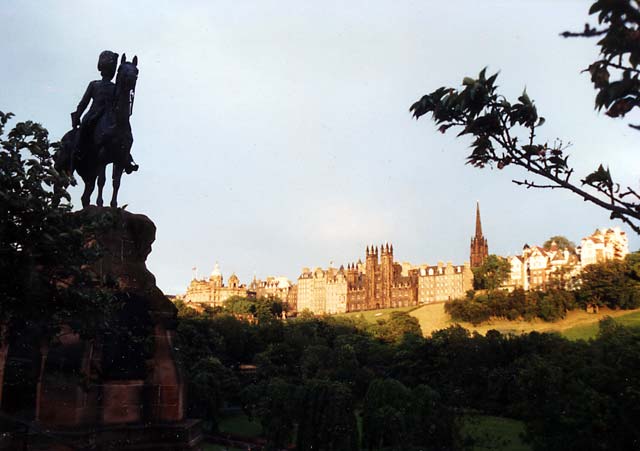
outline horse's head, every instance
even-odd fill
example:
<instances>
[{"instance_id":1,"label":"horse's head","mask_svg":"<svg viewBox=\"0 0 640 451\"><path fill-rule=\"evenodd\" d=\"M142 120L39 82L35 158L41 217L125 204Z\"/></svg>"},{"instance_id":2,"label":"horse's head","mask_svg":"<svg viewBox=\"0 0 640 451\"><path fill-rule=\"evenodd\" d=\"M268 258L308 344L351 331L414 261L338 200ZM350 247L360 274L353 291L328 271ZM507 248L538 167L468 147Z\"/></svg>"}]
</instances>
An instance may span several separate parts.
<instances>
[{"instance_id":1,"label":"horse's head","mask_svg":"<svg viewBox=\"0 0 640 451\"><path fill-rule=\"evenodd\" d=\"M134 56L133 60L129 62L126 61L126 54L123 54L121 59L116 78L116 102L120 102L121 99L128 102L128 110L129 116L132 112L133 103L138 73L137 65L138 61L137 56Z\"/></svg>"}]
</instances>

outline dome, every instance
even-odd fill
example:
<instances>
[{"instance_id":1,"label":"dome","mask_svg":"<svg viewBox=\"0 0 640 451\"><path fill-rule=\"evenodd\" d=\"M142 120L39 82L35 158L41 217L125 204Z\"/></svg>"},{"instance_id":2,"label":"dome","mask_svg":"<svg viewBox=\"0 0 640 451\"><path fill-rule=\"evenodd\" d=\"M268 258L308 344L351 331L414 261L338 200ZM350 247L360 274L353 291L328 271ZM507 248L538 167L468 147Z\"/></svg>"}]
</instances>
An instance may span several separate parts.
<instances>
[{"instance_id":1,"label":"dome","mask_svg":"<svg viewBox=\"0 0 640 451\"><path fill-rule=\"evenodd\" d=\"M219 269L219 264L216 262L213 270L211 274L211 277L217 277L221 276L220 267Z\"/></svg>"}]
</instances>

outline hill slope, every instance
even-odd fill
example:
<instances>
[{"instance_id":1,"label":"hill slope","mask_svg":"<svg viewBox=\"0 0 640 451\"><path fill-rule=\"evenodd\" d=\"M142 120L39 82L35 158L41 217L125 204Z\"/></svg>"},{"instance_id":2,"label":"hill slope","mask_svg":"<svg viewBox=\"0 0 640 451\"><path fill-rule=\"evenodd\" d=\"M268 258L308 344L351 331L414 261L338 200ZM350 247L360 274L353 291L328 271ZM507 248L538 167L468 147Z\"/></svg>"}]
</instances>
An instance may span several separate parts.
<instances>
[{"instance_id":1,"label":"hill slope","mask_svg":"<svg viewBox=\"0 0 640 451\"><path fill-rule=\"evenodd\" d=\"M521 321L510 321L502 319L493 319L485 323L475 326L470 323L452 321L449 316L444 310L444 303L426 305L410 312L410 314L418 319L424 335L429 336L433 331L446 328L457 323L468 330L477 332L484 335L489 330L494 329L504 333L512 333L516 334L533 331L544 332L562 332L567 329L582 328L582 326L590 326L589 330L597 331L597 323L606 316L617 317L628 315L634 312L640 312L640 310L613 310L602 308L599 313L593 314L580 310L575 310L568 313L565 319L552 323L547 322L537 319L531 322ZM586 338L577 336L569 338Z\"/></svg>"}]
</instances>

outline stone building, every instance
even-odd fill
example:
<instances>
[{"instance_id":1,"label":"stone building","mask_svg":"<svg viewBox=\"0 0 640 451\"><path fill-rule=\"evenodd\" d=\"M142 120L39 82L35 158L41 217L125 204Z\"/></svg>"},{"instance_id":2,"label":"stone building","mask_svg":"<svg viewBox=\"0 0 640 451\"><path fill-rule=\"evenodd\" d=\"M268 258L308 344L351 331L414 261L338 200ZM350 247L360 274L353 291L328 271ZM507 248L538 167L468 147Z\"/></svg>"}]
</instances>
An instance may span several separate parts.
<instances>
[{"instance_id":1,"label":"stone building","mask_svg":"<svg viewBox=\"0 0 640 451\"><path fill-rule=\"evenodd\" d=\"M293 284L288 292L286 300L289 313L290 312L297 312L298 286L295 284Z\"/></svg>"},{"instance_id":2,"label":"stone building","mask_svg":"<svg viewBox=\"0 0 640 451\"><path fill-rule=\"evenodd\" d=\"M287 305L287 311L292 312L296 310L297 296L297 288L287 277L281 276L269 276L264 280L258 279L254 277L253 281L249 284L248 291L251 295L258 298L265 297L273 297L277 298Z\"/></svg>"},{"instance_id":3,"label":"stone building","mask_svg":"<svg viewBox=\"0 0 640 451\"><path fill-rule=\"evenodd\" d=\"M566 288L573 288L577 277L585 266L592 264L614 259L623 259L629 253L628 246L628 239L625 232L617 228L599 229L589 236L581 239L581 246L574 250L558 248L557 244L553 242L548 250L541 247L525 245L521 255L507 257L511 266L510 278L502 285L508 289L522 288L526 290L537 289L546 289L553 286L560 286Z\"/></svg>"},{"instance_id":4,"label":"stone building","mask_svg":"<svg viewBox=\"0 0 640 451\"><path fill-rule=\"evenodd\" d=\"M479 207L479 201L477 204L476 216L475 235L472 237L470 247L470 264L473 269L482 265L488 256L488 242L483 235Z\"/></svg>"},{"instance_id":5,"label":"stone building","mask_svg":"<svg viewBox=\"0 0 640 451\"><path fill-rule=\"evenodd\" d=\"M277 277L269 276L264 280L254 278L252 282L249 286L249 290L255 292L256 297L275 297L284 302L287 301L289 292L293 286L290 280L286 277L281 276Z\"/></svg>"},{"instance_id":6,"label":"stone building","mask_svg":"<svg viewBox=\"0 0 640 451\"><path fill-rule=\"evenodd\" d=\"M627 234L618 227L604 229L606 228L598 229L591 235L582 239L580 247L578 249L582 266L614 259L623 259L629 252Z\"/></svg>"},{"instance_id":7,"label":"stone building","mask_svg":"<svg viewBox=\"0 0 640 451\"><path fill-rule=\"evenodd\" d=\"M299 312L307 310L317 314L322 314L326 313L326 289L327 281L331 276L334 268L330 268L325 271L319 267L312 271L307 268L303 268L302 272L298 279L297 308Z\"/></svg>"},{"instance_id":8,"label":"stone building","mask_svg":"<svg viewBox=\"0 0 640 451\"><path fill-rule=\"evenodd\" d=\"M325 270L318 268L312 271L304 267L298 280L297 305L298 311L308 310L316 314L328 314L386 308L407 307L430 302L444 301L463 296L467 290L472 288L473 277L469 265L455 266L451 264L434 266L423 265L419 267L406 263L394 262L393 246L386 244L379 247L366 247L365 262L351 263L338 269L330 267Z\"/></svg>"},{"instance_id":9,"label":"stone building","mask_svg":"<svg viewBox=\"0 0 640 451\"><path fill-rule=\"evenodd\" d=\"M184 301L192 307L198 309L208 306L213 307L222 306L226 300L233 296L240 296L244 297L248 296L248 291L246 285L241 285L238 278L234 273L230 277L226 286L223 282L223 278L218 264L216 263L215 267L209 279L197 279L195 276L191 281L184 296Z\"/></svg>"},{"instance_id":10,"label":"stone building","mask_svg":"<svg viewBox=\"0 0 640 451\"><path fill-rule=\"evenodd\" d=\"M473 289L473 274L468 262L463 265L454 266L450 261L445 265L441 262L436 266L421 265L419 269L418 286L418 303L423 304L437 302L442 302L464 297L467 291Z\"/></svg>"},{"instance_id":11,"label":"stone building","mask_svg":"<svg viewBox=\"0 0 640 451\"><path fill-rule=\"evenodd\" d=\"M363 270L362 265L350 264L346 269L348 285L346 311L355 311L417 305L417 281L418 271L413 269L404 274L402 265L394 261L393 252L393 245L386 244L379 247L366 247L366 258Z\"/></svg>"},{"instance_id":12,"label":"stone building","mask_svg":"<svg viewBox=\"0 0 640 451\"><path fill-rule=\"evenodd\" d=\"M556 287L571 288L575 277L579 274L580 268L579 258L575 251L559 248L554 241L549 249L545 249L539 246L533 246L525 245L521 255L507 257L511 267L510 276L503 286L510 291L517 288L521 288L525 290L538 289L543 290L554 286Z\"/></svg>"}]
</instances>

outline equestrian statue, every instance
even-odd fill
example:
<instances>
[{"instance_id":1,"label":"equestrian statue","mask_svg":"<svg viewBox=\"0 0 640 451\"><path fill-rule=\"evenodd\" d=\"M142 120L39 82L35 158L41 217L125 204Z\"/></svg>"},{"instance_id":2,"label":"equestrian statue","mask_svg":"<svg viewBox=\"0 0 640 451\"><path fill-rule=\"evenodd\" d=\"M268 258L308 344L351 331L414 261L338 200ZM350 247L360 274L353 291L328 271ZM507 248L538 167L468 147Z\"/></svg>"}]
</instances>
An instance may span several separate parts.
<instances>
[{"instance_id":1,"label":"equestrian statue","mask_svg":"<svg viewBox=\"0 0 640 451\"><path fill-rule=\"evenodd\" d=\"M100 54L97 67L103 79L90 82L75 112L71 113L72 129L63 136L55 158L57 170L66 172L71 175L75 170L84 181L84 191L81 197L83 208L88 206L97 180L98 190L96 205L103 206L103 190L106 179L106 165L112 164L113 195L109 206L117 208L117 197L123 172L129 174L139 169L130 155L133 139L129 118L132 114L136 83L138 75L137 55L130 62L126 61L126 54L122 55L116 74L118 54L110 51L104 51ZM82 116L90 102L89 110ZM111 80L116 77L115 85Z\"/></svg>"}]
</instances>

